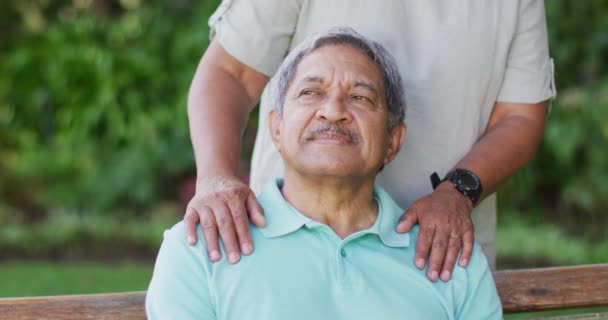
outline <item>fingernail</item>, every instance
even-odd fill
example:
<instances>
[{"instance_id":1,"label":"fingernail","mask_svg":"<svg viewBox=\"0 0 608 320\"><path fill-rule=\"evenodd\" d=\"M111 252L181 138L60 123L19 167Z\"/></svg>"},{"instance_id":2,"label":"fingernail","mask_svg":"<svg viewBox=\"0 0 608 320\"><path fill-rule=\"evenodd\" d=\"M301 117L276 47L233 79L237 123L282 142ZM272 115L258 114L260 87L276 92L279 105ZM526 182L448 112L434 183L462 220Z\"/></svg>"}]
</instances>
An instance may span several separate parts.
<instances>
[{"instance_id":1,"label":"fingernail","mask_svg":"<svg viewBox=\"0 0 608 320\"><path fill-rule=\"evenodd\" d=\"M210 253L210 257L212 261L219 261L221 258L221 256L219 252L214 250Z\"/></svg>"},{"instance_id":2,"label":"fingernail","mask_svg":"<svg viewBox=\"0 0 608 320\"><path fill-rule=\"evenodd\" d=\"M188 236L187 239L187 241L189 245L193 245L195 242L194 237L190 236Z\"/></svg>"},{"instance_id":3,"label":"fingernail","mask_svg":"<svg viewBox=\"0 0 608 320\"><path fill-rule=\"evenodd\" d=\"M438 277L438 272L436 271L432 271L430 275L431 282L432 281L434 282L437 281Z\"/></svg>"},{"instance_id":4,"label":"fingernail","mask_svg":"<svg viewBox=\"0 0 608 320\"><path fill-rule=\"evenodd\" d=\"M468 261L467 259L464 259L460 260L459 264L461 267L465 267L467 265Z\"/></svg>"},{"instance_id":5,"label":"fingernail","mask_svg":"<svg viewBox=\"0 0 608 320\"><path fill-rule=\"evenodd\" d=\"M442 281L446 282L450 280L451 274L448 270L442 272L441 277Z\"/></svg>"},{"instance_id":6,"label":"fingernail","mask_svg":"<svg viewBox=\"0 0 608 320\"><path fill-rule=\"evenodd\" d=\"M230 253L228 259L229 263L233 264L239 261L240 257L240 255L236 253Z\"/></svg>"},{"instance_id":7,"label":"fingernail","mask_svg":"<svg viewBox=\"0 0 608 320\"><path fill-rule=\"evenodd\" d=\"M417 259L415 263L418 268L421 269L424 267L424 261L425 263L424 259L420 258L418 259Z\"/></svg>"},{"instance_id":8,"label":"fingernail","mask_svg":"<svg viewBox=\"0 0 608 320\"><path fill-rule=\"evenodd\" d=\"M250 254L253 250L252 245L250 243L247 243L243 244L242 248L243 254L247 254L246 255Z\"/></svg>"}]
</instances>

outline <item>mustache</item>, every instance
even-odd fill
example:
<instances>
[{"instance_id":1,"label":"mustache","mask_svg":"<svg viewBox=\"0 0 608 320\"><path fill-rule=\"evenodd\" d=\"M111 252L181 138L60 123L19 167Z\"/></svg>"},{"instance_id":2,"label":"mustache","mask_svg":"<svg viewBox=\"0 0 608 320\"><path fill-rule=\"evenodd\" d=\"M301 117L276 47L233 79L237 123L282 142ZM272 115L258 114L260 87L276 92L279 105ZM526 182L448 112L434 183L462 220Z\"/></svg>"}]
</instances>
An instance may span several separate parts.
<instances>
[{"instance_id":1,"label":"mustache","mask_svg":"<svg viewBox=\"0 0 608 320\"><path fill-rule=\"evenodd\" d=\"M360 136L356 133L339 125L335 124L329 125L324 125L316 129L306 132L305 136L304 136L306 140L311 140L316 138L323 134L330 133L335 133L339 134L348 138L351 142L356 143L360 142Z\"/></svg>"}]
</instances>

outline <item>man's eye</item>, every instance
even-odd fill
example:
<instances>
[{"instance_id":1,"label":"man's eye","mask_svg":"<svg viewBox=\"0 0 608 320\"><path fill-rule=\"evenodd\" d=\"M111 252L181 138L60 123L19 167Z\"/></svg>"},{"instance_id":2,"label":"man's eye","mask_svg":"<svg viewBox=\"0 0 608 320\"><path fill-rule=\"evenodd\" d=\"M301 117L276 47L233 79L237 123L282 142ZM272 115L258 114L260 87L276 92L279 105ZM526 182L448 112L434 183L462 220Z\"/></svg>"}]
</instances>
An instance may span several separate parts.
<instances>
[{"instance_id":1,"label":"man's eye","mask_svg":"<svg viewBox=\"0 0 608 320\"><path fill-rule=\"evenodd\" d=\"M301 93L301 95L317 95L318 93L316 91L310 90L303 90Z\"/></svg>"},{"instance_id":2,"label":"man's eye","mask_svg":"<svg viewBox=\"0 0 608 320\"><path fill-rule=\"evenodd\" d=\"M360 95L354 95L353 94L352 99L359 101L366 101L370 102L372 101L368 98L364 96Z\"/></svg>"}]
</instances>

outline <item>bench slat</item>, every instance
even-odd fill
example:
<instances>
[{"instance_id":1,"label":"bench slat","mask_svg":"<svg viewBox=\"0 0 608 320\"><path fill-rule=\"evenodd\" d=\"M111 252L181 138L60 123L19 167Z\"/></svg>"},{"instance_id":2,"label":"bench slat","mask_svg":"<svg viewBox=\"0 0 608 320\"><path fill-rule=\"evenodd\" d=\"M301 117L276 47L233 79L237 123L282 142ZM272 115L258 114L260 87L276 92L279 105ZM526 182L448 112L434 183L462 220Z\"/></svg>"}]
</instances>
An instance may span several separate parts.
<instances>
[{"instance_id":1,"label":"bench slat","mask_svg":"<svg viewBox=\"0 0 608 320\"><path fill-rule=\"evenodd\" d=\"M608 264L598 264L596 265L588 265L565 267L545 268L501 271L495 272L494 276L505 313L541 310L561 309L581 307L608 306Z\"/></svg>"},{"instance_id":2,"label":"bench slat","mask_svg":"<svg viewBox=\"0 0 608 320\"><path fill-rule=\"evenodd\" d=\"M494 276L503 307L504 313L585 307L608 306L608 264L501 271L494 272ZM78 295L24 298L8 298L0 299L0 318L15 320L46 319L61 320L84 319L92 319L113 320L117 319L132 320L145 320L145 291L125 293Z\"/></svg>"},{"instance_id":3,"label":"bench slat","mask_svg":"<svg viewBox=\"0 0 608 320\"><path fill-rule=\"evenodd\" d=\"M62 296L43 297L25 298L10 298L0 299L0 319L23 320L43 319L54 320L69 320L80 319L87 320L91 319L108 320L146 320L144 305L145 301L145 291L140 292L136 292L105 294L72 295Z\"/></svg>"}]
</instances>

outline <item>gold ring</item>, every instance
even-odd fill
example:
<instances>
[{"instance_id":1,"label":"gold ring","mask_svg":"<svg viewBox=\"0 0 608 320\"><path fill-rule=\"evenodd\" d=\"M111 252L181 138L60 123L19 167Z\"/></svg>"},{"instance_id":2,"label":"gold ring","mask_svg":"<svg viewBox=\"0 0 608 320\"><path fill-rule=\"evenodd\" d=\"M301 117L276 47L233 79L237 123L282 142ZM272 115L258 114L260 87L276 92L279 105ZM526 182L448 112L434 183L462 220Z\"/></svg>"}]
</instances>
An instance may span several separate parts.
<instances>
[{"instance_id":1,"label":"gold ring","mask_svg":"<svg viewBox=\"0 0 608 320\"><path fill-rule=\"evenodd\" d=\"M461 236L457 234L453 233L450 235L451 240L452 239L459 239Z\"/></svg>"}]
</instances>

